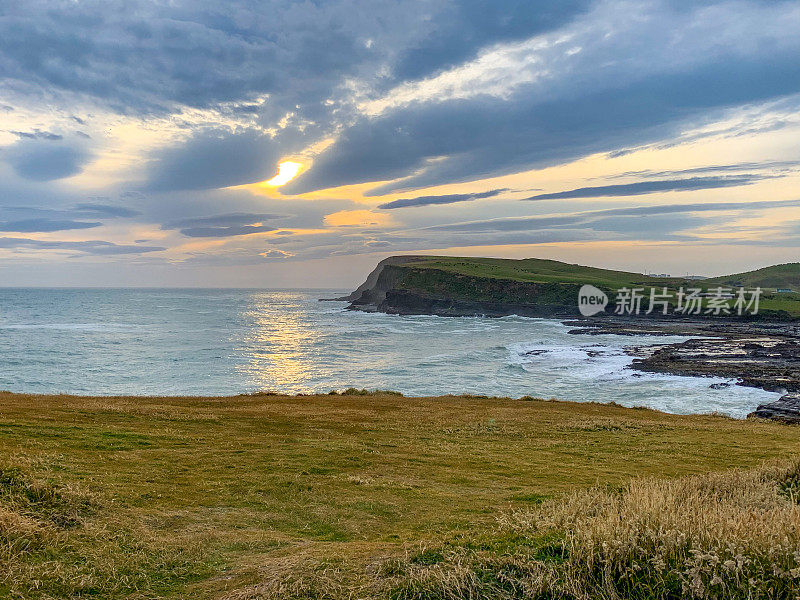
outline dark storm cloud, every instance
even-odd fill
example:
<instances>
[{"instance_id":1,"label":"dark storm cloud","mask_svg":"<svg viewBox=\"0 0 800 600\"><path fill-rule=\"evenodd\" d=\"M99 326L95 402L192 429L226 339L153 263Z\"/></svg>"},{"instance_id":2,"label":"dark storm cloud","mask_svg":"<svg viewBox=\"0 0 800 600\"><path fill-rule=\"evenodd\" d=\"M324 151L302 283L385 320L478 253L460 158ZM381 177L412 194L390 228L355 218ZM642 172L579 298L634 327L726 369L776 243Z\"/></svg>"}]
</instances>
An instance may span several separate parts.
<instances>
[{"instance_id":1,"label":"dark storm cloud","mask_svg":"<svg viewBox=\"0 0 800 600\"><path fill-rule=\"evenodd\" d=\"M555 99L519 94L511 98L478 98L411 105L376 118L362 118L318 158L312 168L287 187L292 194L336 186L408 177L373 191L377 194L512 173L525 169L548 166L622 146L655 140L674 134L680 124L719 108L800 92L800 63L794 54L781 56L776 53L730 63L720 62L694 67L685 72L641 78L610 89L587 89L574 96ZM445 158L429 164L436 156Z\"/></svg>"},{"instance_id":2,"label":"dark storm cloud","mask_svg":"<svg viewBox=\"0 0 800 600\"><path fill-rule=\"evenodd\" d=\"M316 103L327 98L342 79L365 70L363 65L371 63L373 72L400 43L425 22L425 17L439 12L446 3L411 0L402 3L375 0L367 6L351 0L294 3L277 0L233 0L222 7L214 0L159 2L144 0L112 0L75 3L48 2L4 3L0 16L0 48L4 77L48 90L62 90L96 97L126 114L168 110L174 104L204 107L223 102L239 103L247 109L253 96L270 93L272 102L289 109L300 103ZM377 41L371 49L365 43L368 38Z\"/></svg>"},{"instance_id":3,"label":"dark storm cloud","mask_svg":"<svg viewBox=\"0 0 800 600\"><path fill-rule=\"evenodd\" d=\"M119 218L129 218L140 214L139 212L128 208L115 205L91 202L93 203L80 203L70 208L60 209L53 209L22 206L0 206L0 231L29 232L49 232L66 230L85 229L100 227L103 223L92 220L100 218L112 219Z\"/></svg>"},{"instance_id":4,"label":"dark storm cloud","mask_svg":"<svg viewBox=\"0 0 800 600\"><path fill-rule=\"evenodd\" d=\"M681 131L723 117L722 110L800 93L800 42L793 32L800 23L795 2L738 3L735 18L729 5L716 2L683 5L669 1L635 5L611 1L594 3L589 17L578 16L560 31L530 46L501 48L497 66L481 63L441 81L441 94L434 79L421 96L407 95L408 90L400 87L401 101L393 103L391 94L378 114L359 117L287 190L294 193L371 181L399 180L373 189L373 195L477 179L559 164L592 154L672 139ZM512 66L518 62L522 73L530 73L517 87L504 88L516 75ZM688 38L680 32L688 28L709 33ZM506 64L507 78L491 75ZM475 77L474 89L466 82Z\"/></svg>"},{"instance_id":5,"label":"dark storm cloud","mask_svg":"<svg viewBox=\"0 0 800 600\"><path fill-rule=\"evenodd\" d=\"M125 207L116 205L97 203L79 203L74 208L75 212L98 216L130 218L141 214L140 211Z\"/></svg>"},{"instance_id":6,"label":"dark storm cloud","mask_svg":"<svg viewBox=\"0 0 800 600\"><path fill-rule=\"evenodd\" d=\"M402 52L393 73L401 80L418 79L473 58L477 49L493 43L525 39L542 32L561 26L589 7L591 3L587 0L563 0L556 2L545 0L463 0L446 4L442 14L435 20L425 36L410 48Z\"/></svg>"},{"instance_id":7,"label":"dark storm cloud","mask_svg":"<svg viewBox=\"0 0 800 600\"><path fill-rule=\"evenodd\" d=\"M520 231L545 227L573 226L596 221L607 217L628 216L638 217L682 213L699 213L706 212L760 210L787 207L800 207L800 200L789 200L785 201L739 202L680 204L630 207L589 211L567 215L520 217L510 217L432 226L427 230L475 232L502 231ZM630 220L631 231L635 231L642 223L641 219Z\"/></svg>"},{"instance_id":8,"label":"dark storm cloud","mask_svg":"<svg viewBox=\"0 0 800 600\"><path fill-rule=\"evenodd\" d=\"M162 229L177 229L184 235L191 237L226 237L243 235L276 230L276 226L264 224L263 221L278 219L285 217L283 215L264 213L232 213L201 217L196 217L171 221L162 225Z\"/></svg>"},{"instance_id":9,"label":"dark storm cloud","mask_svg":"<svg viewBox=\"0 0 800 600\"><path fill-rule=\"evenodd\" d=\"M60 209L41 208L22 206L0 206L0 232L27 233L45 233L94 229L103 225L97 218L112 219L137 216L140 212L127 208L108 204L94 203L80 203L70 208ZM42 249L65 248L95 254L129 254L159 250L164 248L119 245L108 242L93 241L84 246L70 246L71 242L58 242L52 246L39 244L35 241L21 241L17 238L2 238L6 241L0 247L5 248L24 247Z\"/></svg>"},{"instance_id":10,"label":"dark storm cloud","mask_svg":"<svg viewBox=\"0 0 800 600\"><path fill-rule=\"evenodd\" d=\"M218 130L198 132L185 143L162 150L155 154L146 189L153 191L197 190L218 188L261 181L269 178L274 174L276 161L280 156L279 151L268 136L254 130L248 130L232 134Z\"/></svg>"},{"instance_id":11,"label":"dark storm cloud","mask_svg":"<svg viewBox=\"0 0 800 600\"><path fill-rule=\"evenodd\" d=\"M681 177L685 176L735 172L740 171L769 171L773 173L784 174L793 172L800 168L800 161L793 161L767 161L755 162L751 161L738 163L706 166L675 170L649 170L629 171L610 176L604 178L638 177L647 178Z\"/></svg>"},{"instance_id":12,"label":"dark storm cloud","mask_svg":"<svg viewBox=\"0 0 800 600\"><path fill-rule=\"evenodd\" d=\"M379 205L378 208L383 209L392 209L410 207L416 207L429 205L446 204L494 197L501 193L508 191L508 187L484 192L461 194L433 195L399 199Z\"/></svg>"},{"instance_id":13,"label":"dark storm cloud","mask_svg":"<svg viewBox=\"0 0 800 600\"><path fill-rule=\"evenodd\" d=\"M252 115L253 130L195 130L188 140L153 155L146 187L152 191L198 190L250 183L273 175L276 158L341 131L338 141L293 185L296 192L352 183L407 178L377 189L381 193L513 172L670 137L683 122L704 119L710 111L800 92L800 70L796 47L786 41L793 3L744 1L734 9L724 2L695 3L665 0L635 7L613 0L567 0L557 3L540 0L411 0L401 3L377 0L367 8L352 0L312 3L242 0L227 3L224 11L212 0L164 3L117 0L63 5L56 2L9 4L0 18L0 54L5 78L48 93L54 90L81 93L123 115L175 112L179 106L212 107L224 115ZM494 95L475 88L470 98L423 100L392 109L378 117L359 116L353 85L369 99L398 85L427 77L468 61L493 45L527 40L536 35L573 40L576 47L548 51L546 86ZM61 148L51 157L17 157L15 169L23 176L40 180L54 179L78 172L82 161L78 150ZM707 41L709 36L680 37L683 27L705 27L739 13L737 43ZM275 139L261 134L257 127L270 128L287 117L287 125ZM761 13L785 8L786 23L775 26ZM644 17L618 32L614 28L635 8ZM586 34L586 23L607 23L606 29ZM87 121L73 111L66 117L81 125ZM680 39L649 34L673 31Z\"/></svg>"},{"instance_id":14,"label":"dark storm cloud","mask_svg":"<svg viewBox=\"0 0 800 600\"><path fill-rule=\"evenodd\" d=\"M94 228L103 225L99 222L87 222L67 220L55 220L42 218L14 221L0 221L0 231L7 232L29 233L36 232L51 232L69 230Z\"/></svg>"},{"instance_id":15,"label":"dark storm cloud","mask_svg":"<svg viewBox=\"0 0 800 600\"><path fill-rule=\"evenodd\" d=\"M61 141L37 139L23 139L12 145L0 151L0 157L10 164L18 176L34 181L46 181L55 180L78 174L89 159L89 154L83 147L69 145Z\"/></svg>"},{"instance_id":16,"label":"dark storm cloud","mask_svg":"<svg viewBox=\"0 0 800 600\"><path fill-rule=\"evenodd\" d=\"M243 226L213 227L194 227L181 229L180 232L189 237L226 237L244 235L275 230L275 226L265 225L245 225Z\"/></svg>"},{"instance_id":17,"label":"dark storm cloud","mask_svg":"<svg viewBox=\"0 0 800 600\"><path fill-rule=\"evenodd\" d=\"M284 215L267 213L230 213L201 217L194 217L176 220L166 224L166 228L176 228L196 226L205 226L216 227L235 226L249 224L259 221L276 219L286 216Z\"/></svg>"},{"instance_id":18,"label":"dark storm cloud","mask_svg":"<svg viewBox=\"0 0 800 600\"><path fill-rule=\"evenodd\" d=\"M538 194L525 199L527 200L541 200L564 199L643 195L660 192L681 191L692 191L748 185L764 179L764 176L755 175L698 177L682 179L643 181L626 184L587 187L551 193Z\"/></svg>"},{"instance_id":19,"label":"dark storm cloud","mask_svg":"<svg viewBox=\"0 0 800 600\"><path fill-rule=\"evenodd\" d=\"M36 240L24 238L0 237L0 248L7 249L57 250L66 250L95 255L112 255L135 254L162 251L167 248L152 246L130 245L121 245L106 241L97 240L76 242L70 241L52 241Z\"/></svg>"},{"instance_id":20,"label":"dark storm cloud","mask_svg":"<svg viewBox=\"0 0 800 600\"><path fill-rule=\"evenodd\" d=\"M624 215L651 215L668 213L749 210L764 210L778 208L800 206L800 200L782 200L778 201L757 201L735 202L701 203L692 203L631 207L608 209L593 211L589 214Z\"/></svg>"},{"instance_id":21,"label":"dark storm cloud","mask_svg":"<svg viewBox=\"0 0 800 600\"><path fill-rule=\"evenodd\" d=\"M10 131L8 132L20 138L31 139L43 139L53 141L64 139L62 135L36 129L32 132L18 131Z\"/></svg>"}]
</instances>

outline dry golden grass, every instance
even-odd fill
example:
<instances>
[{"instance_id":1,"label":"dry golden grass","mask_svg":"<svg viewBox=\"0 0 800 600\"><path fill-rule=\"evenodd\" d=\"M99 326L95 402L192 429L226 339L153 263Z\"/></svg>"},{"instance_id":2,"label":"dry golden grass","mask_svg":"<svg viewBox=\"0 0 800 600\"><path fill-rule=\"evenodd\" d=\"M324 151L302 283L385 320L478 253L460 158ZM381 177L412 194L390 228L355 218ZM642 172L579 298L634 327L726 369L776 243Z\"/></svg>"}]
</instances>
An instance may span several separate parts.
<instances>
[{"instance_id":1,"label":"dry golden grass","mask_svg":"<svg viewBox=\"0 0 800 600\"><path fill-rule=\"evenodd\" d=\"M0 598L224 598L246 600L262 598L455 597L513 598L521 590L549 590L602 597L627 569L647 568L653 583L678 576L655 573L646 556L663 557L668 572L679 572L692 585L693 546L717 553L723 566L731 553L710 541L723 538L778 553L769 559L790 574L794 568L784 552L796 539L777 540L795 506L788 499L795 487L786 483L787 494L774 494L774 484L791 465L711 477L698 474L734 468L753 468L764 460L800 454L798 429L767 422L745 422L710 416L683 417L613 406L473 397L403 398L389 393L312 396L255 395L230 398L94 398L0 394ZM766 577L767 562L749 565L748 577ZM680 532L701 531L688 544L680 547ZM582 586L574 589L559 579L567 573ZM702 571L701 582L710 590L714 575ZM648 597L619 590L621 597Z\"/></svg>"},{"instance_id":2,"label":"dry golden grass","mask_svg":"<svg viewBox=\"0 0 800 600\"><path fill-rule=\"evenodd\" d=\"M462 541L428 553L436 558L427 563L412 559L393 564L389 576L371 583L377 594L399 599L524 598L617 599L720 598L797 598L800 594L800 511L795 494L800 475L800 460L787 460L744 471L740 470L668 480L648 478L634 480L621 489L595 488L544 503L538 509L504 514L495 533L476 541Z\"/></svg>"}]
</instances>

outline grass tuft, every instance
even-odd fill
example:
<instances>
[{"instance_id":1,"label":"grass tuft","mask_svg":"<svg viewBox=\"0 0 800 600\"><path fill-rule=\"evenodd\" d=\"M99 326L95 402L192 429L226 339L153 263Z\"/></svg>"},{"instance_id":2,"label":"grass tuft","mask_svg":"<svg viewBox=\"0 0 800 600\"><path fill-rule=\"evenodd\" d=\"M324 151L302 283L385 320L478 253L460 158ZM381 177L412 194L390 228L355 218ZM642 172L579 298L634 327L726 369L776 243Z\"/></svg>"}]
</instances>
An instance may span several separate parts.
<instances>
[{"instance_id":1,"label":"grass tuft","mask_svg":"<svg viewBox=\"0 0 800 600\"><path fill-rule=\"evenodd\" d=\"M669 480L646 478L635 480L618 490L599 487L545 503L538 509L506 514L500 520L498 536L513 533L526 539L541 539L541 544L494 551L466 550L442 554L443 559L431 564L410 560L408 566L394 566L395 577L386 577L384 595L397 600L477 598L504 600L528 598L621 599L638 600L684 598L795 598L800 592L800 510L793 494L800 476L800 460L753 469Z\"/></svg>"},{"instance_id":2,"label":"grass tuft","mask_svg":"<svg viewBox=\"0 0 800 600\"><path fill-rule=\"evenodd\" d=\"M93 504L90 499L67 488L35 480L18 467L0 468L0 503L7 511L14 512L25 518L40 522L44 521L60 528L68 528L80 525L82 517L92 512Z\"/></svg>"},{"instance_id":3,"label":"grass tuft","mask_svg":"<svg viewBox=\"0 0 800 600\"><path fill-rule=\"evenodd\" d=\"M17 599L101 597L105 598L128 597L132 594L151 594L134 597L157 597L175 587L205 576L204 569L188 549L174 547L167 543L149 544L134 532L102 519L102 506L84 491L39 479L20 467L0 468L0 597Z\"/></svg>"},{"instance_id":4,"label":"grass tuft","mask_svg":"<svg viewBox=\"0 0 800 600\"><path fill-rule=\"evenodd\" d=\"M327 395L354 396L367 396L378 395L403 397L403 393L391 390L383 390L375 389L377 390L360 389L351 387L340 391L338 390L330 390Z\"/></svg>"}]
</instances>

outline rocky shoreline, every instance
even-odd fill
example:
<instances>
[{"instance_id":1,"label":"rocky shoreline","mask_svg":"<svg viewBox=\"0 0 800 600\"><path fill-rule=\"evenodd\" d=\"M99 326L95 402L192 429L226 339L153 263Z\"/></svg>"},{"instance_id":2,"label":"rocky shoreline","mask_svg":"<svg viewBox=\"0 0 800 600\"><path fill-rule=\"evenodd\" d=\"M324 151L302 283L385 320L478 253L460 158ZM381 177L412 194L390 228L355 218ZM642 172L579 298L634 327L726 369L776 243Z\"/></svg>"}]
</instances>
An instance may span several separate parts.
<instances>
[{"instance_id":1,"label":"rocky shoreline","mask_svg":"<svg viewBox=\"0 0 800 600\"><path fill-rule=\"evenodd\" d=\"M569 333L591 334L644 335L664 336L669 335L693 336L693 338L679 343L630 347L628 353L634 357L631 368L642 371L691 376L722 377L736 380L736 384L784 393L777 401L759 406L748 416L800 424L800 325L793 323L759 323L735 321L720 322L669 320L662 321L626 319L607 317L602 319L564 321L566 325L576 326Z\"/></svg>"}]
</instances>

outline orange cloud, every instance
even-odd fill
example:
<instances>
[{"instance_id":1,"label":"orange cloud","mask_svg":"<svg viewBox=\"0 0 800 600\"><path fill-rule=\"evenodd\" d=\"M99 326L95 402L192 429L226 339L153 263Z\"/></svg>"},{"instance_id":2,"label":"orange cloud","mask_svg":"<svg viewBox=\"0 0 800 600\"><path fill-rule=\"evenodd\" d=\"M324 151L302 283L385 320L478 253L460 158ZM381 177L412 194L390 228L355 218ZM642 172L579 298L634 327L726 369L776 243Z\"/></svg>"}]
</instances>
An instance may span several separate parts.
<instances>
[{"instance_id":1,"label":"orange cloud","mask_svg":"<svg viewBox=\"0 0 800 600\"><path fill-rule=\"evenodd\" d=\"M374 226L385 227L395 225L391 215L375 212L368 210L363 209L359 210L344 210L330 214L325 217L325 224L334 227L367 227Z\"/></svg>"}]
</instances>

